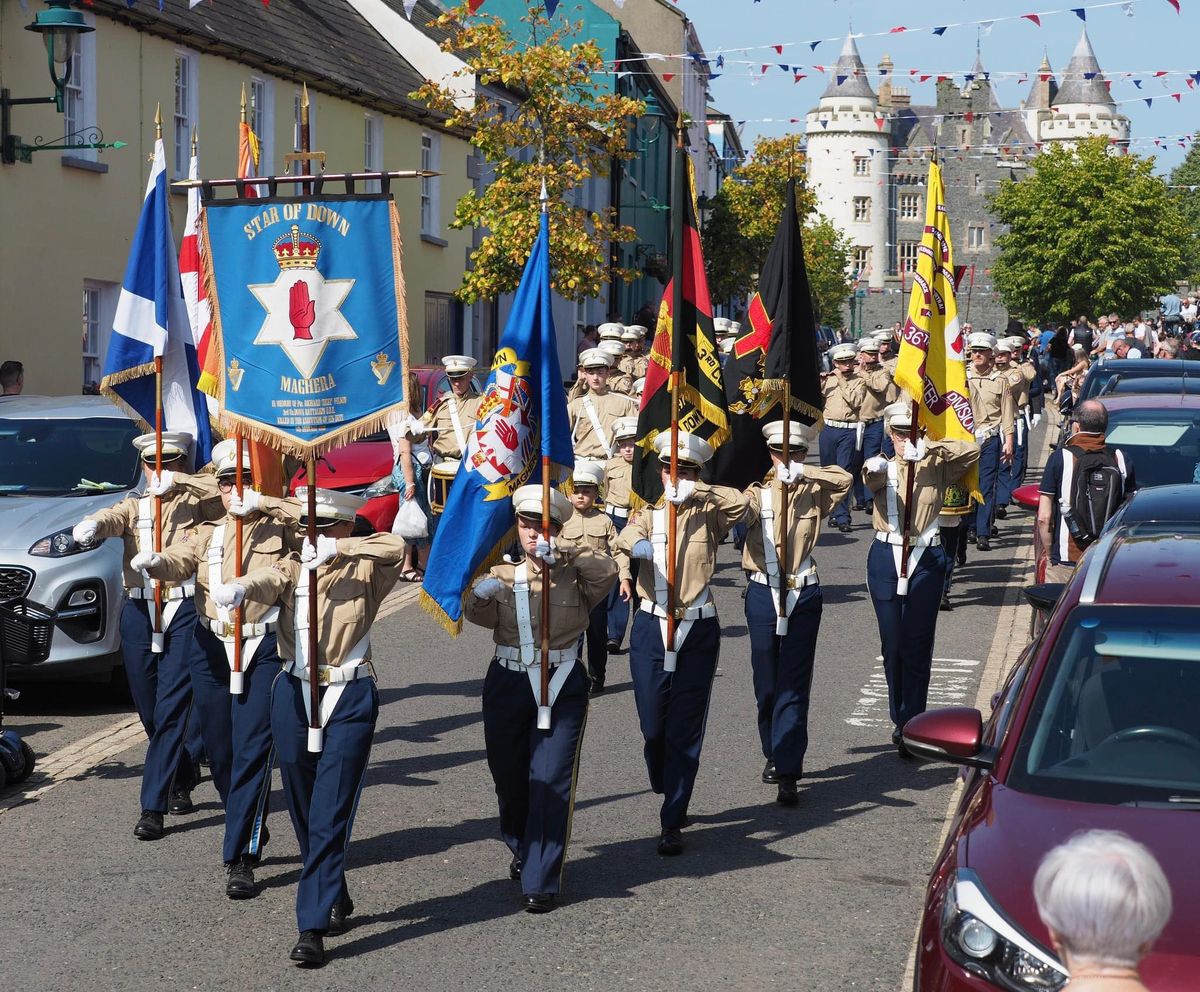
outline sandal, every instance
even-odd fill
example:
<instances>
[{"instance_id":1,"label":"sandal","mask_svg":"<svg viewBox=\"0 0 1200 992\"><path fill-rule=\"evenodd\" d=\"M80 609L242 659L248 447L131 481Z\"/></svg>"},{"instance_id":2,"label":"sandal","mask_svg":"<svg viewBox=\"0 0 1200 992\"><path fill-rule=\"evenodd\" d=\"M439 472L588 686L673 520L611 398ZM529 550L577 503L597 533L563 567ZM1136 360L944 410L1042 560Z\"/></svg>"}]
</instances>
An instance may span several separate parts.
<instances>
[{"instance_id":1,"label":"sandal","mask_svg":"<svg viewBox=\"0 0 1200 992\"><path fill-rule=\"evenodd\" d=\"M423 581L424 575L420 570L414 568L410 568L400 572L399 580L410 583Z\"/></svg>"}]
</instances>

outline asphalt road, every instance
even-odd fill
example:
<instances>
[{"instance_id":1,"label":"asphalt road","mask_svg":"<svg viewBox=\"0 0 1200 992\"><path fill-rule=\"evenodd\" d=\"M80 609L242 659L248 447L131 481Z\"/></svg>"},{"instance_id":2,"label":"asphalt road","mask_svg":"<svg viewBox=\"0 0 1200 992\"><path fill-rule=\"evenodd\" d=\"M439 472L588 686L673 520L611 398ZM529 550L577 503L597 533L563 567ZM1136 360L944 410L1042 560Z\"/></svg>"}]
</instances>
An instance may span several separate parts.
<instances>
[{"instance_id":1,"label":"asphalt road","mask_svg":"<svg viewBox=\"0 0 1200 992\"><path fill-rule=\"evenodd\" d=\"M297 848L276 782L262 894L249 903L226 900L219 852L221 814L210 782L197 789L197 812L168 820L169 834L156 844L133 839L143 743L27 802L0 812L2 846L0 958L8 987L38 989L471 989L570 987L577 990L739 989L898 990L956 771L948 767L902 762L892 749L875 619L864 584L870 518L856 513L853 535L825 534L816 552L826 598L810 722L811 741L798 809L782 809L758 777L761 772L737 559L726 545L714 584L725 636L684 856L665 860L655 852L658 801L648 790L626 656L610 659L610 692L591 704L562 905L552 914L535 918L518 911L518 887L507 878L508 854L498 837L495 798L484 757L479 696L491 638L473 627L453 641L413 604L378 622L373 643L384 705L349 856L349 882L357 910L351 930L326 942L332 958L321 972L300 972L286 960L294 935ZM1029 539L1030 515L1014 510L989 554L974 552L956 580L954 612L940 614L931 705L972 704L1018 547ZM44 752L123 714L86 688L56 694L42 687L12 707L7 722Z\"/></svg>"}]
</instances>

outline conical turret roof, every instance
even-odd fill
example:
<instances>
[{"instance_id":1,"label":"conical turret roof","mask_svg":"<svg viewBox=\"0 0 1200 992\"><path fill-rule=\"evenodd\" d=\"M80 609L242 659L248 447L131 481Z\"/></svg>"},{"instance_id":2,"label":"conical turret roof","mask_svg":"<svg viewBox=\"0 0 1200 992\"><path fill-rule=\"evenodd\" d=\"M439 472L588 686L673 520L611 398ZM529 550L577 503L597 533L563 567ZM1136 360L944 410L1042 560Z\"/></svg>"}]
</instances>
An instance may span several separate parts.
<instances>
[{"instance_id":1,"label":"conical turret roof","mask_svg":"<svg viewBox=\"0 0 1200 992\"><path fill-rule=\"evenodd\" d=\"M1055 106L1077 104L1111 106L1115 105L1101 71L1085 27L1072 57L1064 73L1064 79L1053 102Z\"/></svg>"},{"instance_id":2,"label":"conical turret roof","mask_svg":"<svg viewBox=\"0 0 1200 992\"><path fill-rule=\"evenodd\" d=\"M1048 54L1044 54L1042 62L1036 73L1023 106L1028 109L1048 110L1055 99L1058 89L1051 65L1048 58ZM1047 97L1043 100L1043 76L1050 77L1045 80Z\"/></svg>"},{"instance_id":3,"label":"conical turret roof","mask_svg":"<svg viewBox=\"0 0 1200 992\"><path fill-rule=\"evenodd\" d=\"M853 34L848 34L835 68L830 73L830 78L827 87L822 95L822 99L833 97L856 97L876 100L876 95L869 82L863 61L860 56Z\"/></svg>"}]
</instances>

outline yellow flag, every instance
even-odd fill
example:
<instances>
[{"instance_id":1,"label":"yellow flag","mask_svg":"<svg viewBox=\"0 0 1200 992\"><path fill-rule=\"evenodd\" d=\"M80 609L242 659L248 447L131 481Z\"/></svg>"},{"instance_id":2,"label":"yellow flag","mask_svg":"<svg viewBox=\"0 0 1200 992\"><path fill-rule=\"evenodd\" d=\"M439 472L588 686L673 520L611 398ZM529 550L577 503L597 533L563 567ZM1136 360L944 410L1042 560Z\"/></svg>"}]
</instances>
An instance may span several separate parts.
<instances>
[{"instance_id":1,"label":"yellow flag","mask_svg":"<svg viewBox=\"0 0 1200 992\"><path fill-rule=\"evenodd\" d=\"M966 375L967 354L958 316L955 294L955 274L950 228L945 205L945 193L940 167L931 161L929 172L925 227L914 272L909 307L894 378L897 384L916 400L920 422L931 439L974 441L974 423ZM977 473L974 469L964 482L972 492L978 489Z\"/></svg>"}]
</instances>

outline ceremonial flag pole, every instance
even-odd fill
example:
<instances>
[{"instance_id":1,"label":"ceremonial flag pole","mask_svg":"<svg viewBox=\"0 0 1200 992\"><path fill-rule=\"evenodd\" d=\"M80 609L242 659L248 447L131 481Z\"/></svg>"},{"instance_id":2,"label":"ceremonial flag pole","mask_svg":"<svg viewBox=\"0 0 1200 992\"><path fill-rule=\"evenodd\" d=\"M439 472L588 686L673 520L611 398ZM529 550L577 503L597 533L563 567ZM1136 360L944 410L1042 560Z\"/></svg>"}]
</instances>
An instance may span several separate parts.
<instances>
[{"instance_id":1,"label":"ceremonial flag pole","mask_svg":"<svg viewBox=\"0 0 1200 992\"><path fill-rule=\"evenodd\" d=\"M163 397L163 357L159 353L154 359L155 391L155 464L156 482L160 484L162 473ZM153 588L154 606L154 623L152 629L152 644L161 652L165 646L165 633L162 626L163 599L161 582L155 579ZM159 555L162 551L162 494L156 493L154 497L154 530L153 551ZM162 141L162 127L161 104L156 106L155 122L156 130L156 143Z\"/></svg>"},{"instance_id":2,"label":"ceremonial flag pole","mask_svg":"<svg viewBox=\"0 0 1200 992\"><path fill-rule=\"evenodd\" d=\"M976 271L976 265L973 263L970 267L970 275L965 319L968 323L970 320L971 305Z\"/></svg>"},{"instance_id":3,"label":"ceremonial flag pole","mask_svg":"<svg viewBox=\"0 0 1200 992\"><path fill-rule=\"evenodd\" d=\"M550 624L551 602L550 592L551 566L543 561L539 563L541 574L541 632L540 693L537 720L538 730L549 730L551 722L550 683ZM549 546L551 538L551 433L543 428L541 432L542 511L542 530L544 542ZM543 178L541 194L541 212L544 223L548 217L548 191ZM540 386L544 395L548 385L544 374ZM543 409L548 405L543 399Z\"/></svg>"},{"instance_id":4,"label":"ceremonial flag pole","mask_svg":"<svg viewBox=\"0 0 1200 992\"><path fill-rule=\"evenodd\" d=\"M682 344L685 336L682 326L684 307L684 269L685 197L689 195L683 115L678 115L673 182L672 238L673 248L672 348L670 382L670 487L676 493L678 488L678 451L680 392L680 382L682 375ZM664 646L664 672L674 672L676 660L676 638L678 504L667 499L667 607L666 642Z\"/></svg>"},{"instance_id":5,"label":"ceremonial flag pole","mask_svg":"<svg viewBox=\"0 0 1200 992\"><path fill-rule=\"evenodd\" d=\"M233 612L234 626L234 655L230 678L230 694L238 695L242 694L244 684L243 663L243 611L240 605ZM236 433L236 454L235 485L239 503L244 497L243 459L245 450L243 432L239 429ZM244 517L238 514L235 524L235 560L234 575L235 579L241 578L243 569L244 541ZM241 94L239 134L247 127L247 108L246 91L243 83ZM239 139L239 172L242 171L241 152Z\"/></svg>"}]
</instances>

